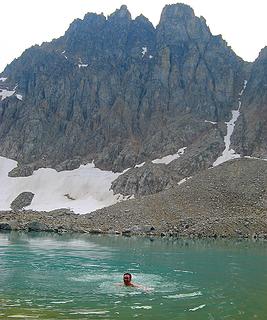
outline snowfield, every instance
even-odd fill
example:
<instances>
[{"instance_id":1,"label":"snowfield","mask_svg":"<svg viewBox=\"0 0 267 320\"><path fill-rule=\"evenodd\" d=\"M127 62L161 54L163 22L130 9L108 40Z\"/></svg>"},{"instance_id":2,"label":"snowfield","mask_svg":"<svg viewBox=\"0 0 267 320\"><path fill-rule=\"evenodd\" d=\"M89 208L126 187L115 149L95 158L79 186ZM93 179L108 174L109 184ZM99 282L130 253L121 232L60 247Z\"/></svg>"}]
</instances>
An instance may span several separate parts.
<instances>
[{"instance_id":1,"label":"snowfield","mask_svg":"<svg viewBox=\"0 0 267 320\"><path fill-rule=\"evenodd\" d=\"M77 169L70 171L64 171L58 172L54 169L42 168L35 171L32 176L26 177L8 177L8 172L17 166L17 162L0 156L0 210L9 210L11 202L22 192L28 191L35 194L31 205L24 208L40 211L48 211L60 208L68 208L72 210L76 213L84 214L113 204L123 199L122 196L114 195L110 189L111 183L121 174L108 171L103 171L95 167L93 163L82 165Z\"/></svg>"},{"instance_id":2,"label":"snowfield","mask_svg":"<svg viewBox=\"0 0 267 320\"><path fill-rule=\"evenodd\" d=\"M232 117L230 121L225 123L227 126L227 132L225 137L224 138L225 148L221 156L217 158L217 160L213 163L213 167L217 166L222 163L223 163L232 159L240 158L240 155L236 153L234 149L230 149L231 141L231 137L234 131L236 121L240 115L241 103L241 97L243 94L247 84L247 80L244 80L243 88L242 89L239 94L238 105L238 109L236 110L232 110Z\"/></svg>"},{"instance_id":3,"label":"snowfield","mask_svg":"<svg viewBox=\"0 0 267 320\"><path fill-rule=\"evenodd\" d=\"M58 172L50 168L41 168L33 172L33 175L26 177L9 177L8 173L17 166L17 162L8 158L0 157L0 210L10 210L10 206L13 200L22 192L32 192L34 197L30 206L24 208L39 211L49 211L61 208L67 208L79 214L85 214L116 203L133 197L133 196L124 197L121 195L114 195L112 190L110 190L111 184L119 176L127 171L129 168L120 173L115 173L111 171L104 171L96 168L93 162L85 165L81 165L78 169ZM175 154L166 156L160 159L156 159L151 162L155 163L162 163L167 164L184 154L186 147L178 150ZM136 167L141 167L146 163L136 164Z\"/></svg>"}]
</instances>

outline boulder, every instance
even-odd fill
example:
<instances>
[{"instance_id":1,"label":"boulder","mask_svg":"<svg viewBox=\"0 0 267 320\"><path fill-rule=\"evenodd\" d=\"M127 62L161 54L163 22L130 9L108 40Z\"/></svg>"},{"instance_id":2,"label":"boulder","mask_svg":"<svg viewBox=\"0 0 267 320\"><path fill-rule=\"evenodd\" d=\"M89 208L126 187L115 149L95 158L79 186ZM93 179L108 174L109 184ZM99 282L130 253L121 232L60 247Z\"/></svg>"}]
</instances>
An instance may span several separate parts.
<instances>
[{"instance_id":1,"label":"boulder","mask_svg":"<svg viewBox=\"0 0 267 320\"><path fill-rule=\"evenodd\" d=\"M37 221L34 221L27 223L25 227L29 230L27 231L37 231L35 232L44 231L51 231L51 228L50 228L45 224L41 222Z\"/></svg>"},{"instance_id":2,"label":"boulder","mask_svg":"<svg viewBox=\"0 0 267 320\"><path fill-rule=\"evenodd\" d=\"M13 230L12 229L11 225L7 222L0 222L0 230L7 230L5 231L9 230Z\"/></svg>"},{"instance_id":3,"label":"boulder","mask_svg":"<svg viewBox=\"0 0 267 320\"><path fill-rule=\"evenodd\" d=\"M34 196L35 195L31 192L22 192L13 200L11 204L11 208L14 210L19 210L24 208L25 207L30 205Z\"/></svg>"}]
</instances>

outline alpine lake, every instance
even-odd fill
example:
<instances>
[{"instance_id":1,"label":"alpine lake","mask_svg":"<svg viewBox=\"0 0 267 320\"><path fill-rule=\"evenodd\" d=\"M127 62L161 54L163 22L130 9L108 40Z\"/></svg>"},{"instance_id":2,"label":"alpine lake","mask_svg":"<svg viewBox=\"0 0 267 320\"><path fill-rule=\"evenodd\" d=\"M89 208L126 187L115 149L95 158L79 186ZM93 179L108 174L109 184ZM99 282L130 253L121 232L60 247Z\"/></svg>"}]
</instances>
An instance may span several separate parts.
<instances>
[{"instance_id":1,"label":"alpine lake","mask_svg":"<svg viewBox=\"0 0 267 320\"><path fill-rule=\"evenodd\" d=\"M0 319L146 319L169 319L199 320L238 319L247 320L258 319L262 320L267 319L267 241L237 240L190 240L171 238L163 238L108 236L73 234L29 233L11 231L0 235ZM143 288L121 286L123 272L130 272L133 276L132 283L141 284Z\"/></svg>"}]
</instances>

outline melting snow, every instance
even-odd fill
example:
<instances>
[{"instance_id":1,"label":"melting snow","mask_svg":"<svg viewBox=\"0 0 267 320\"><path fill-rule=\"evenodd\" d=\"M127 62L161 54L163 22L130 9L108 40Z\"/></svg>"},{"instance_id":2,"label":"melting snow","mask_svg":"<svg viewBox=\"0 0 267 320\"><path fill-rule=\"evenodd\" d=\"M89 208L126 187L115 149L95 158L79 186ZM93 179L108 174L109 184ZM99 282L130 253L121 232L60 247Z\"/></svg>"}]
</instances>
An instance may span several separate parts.
<instances>
[{"instance_id":1,"label":"melting snow","mask_svg":"<svg viewBox=\"0 0 267 320\"><path fill-rule=\"evenodd\" d=\"M168 164L174 160L178 159L180 156L184 154L186 147L182 147L184 148L180 148L177 152L177 153L170 155L168 155L159 159L152 160L152 162L158 164L162 163L164 164Z\"/></svg>"},{"instance_id":2,"label":"melting snow","mask_svg":"<svg viewBox=\"0 0 267 320\"><path fill-rule=\"evenodd\" d=\"M244 156L244 158L253 159L258 160L267 161L267 159L265 158L261 158L249 156Z\"/></svg>"},{"instance_id":3,"label":"melting snow","mask_svg":"<svg viewBox=\"0 0 267 320\"><path fill-rule=\"evenodd\" d=\"M79 68L83 67L87 67L88 65L89 64L84 64L81 59L82 58L79 58L79 62L78 66Z\"/></svg>"},{"instance_id":4,"label":"melting snow","mask_svg":"<svg viewBox=\"0 0 267 320\"><path fill-rule=\"evenodd\" d=\"M232 110L232 117L230 121L229 122L225 122L227 126L227 133L225 137L224 138L225 148L221 156L217 158L217 160L213 163L213 167L214 167L222 163L232 159L239 158L240 158L240 155L235 153L235 151L236 150L230 149L231 139L232 134L234 130L235 124L240 114L241 102L241 97L246 87L247 83L245 79L243 87L240 93L239 94L240 98L238 100L238 109L236 110Z\"/></svg>"},{"instance_id":5,"label":"melting snow","mask_svg":"<svg viewBox=\"0 0 267 320\"><path fill-rule=\"evenodd\" d=\"M148 51L147 47L142 47L142 57L146 56L145 55Z\"/></svg>"},{"instance_id":6,"label":"melting snow","mask_svg":"<svg viewBox=\"0 0 267 320\"><path fill-rule=\"evenodd\" d=\"M156 159L152 160L152 163L159 164L163 163L164 164L168 164L174 160L178 159L180 156L184 154L185 150L188 147L183 147L178 150L177 153L170 155L168 155L159 159ZM145 163L146 162L142 162L144 163L136 164L134 168L138 168L142 167ZM129 169L126 169L123 173L127 171Z\"/></svg>"},{"instance_id":7,"label":"melting snow","mask_svg":"<svg viewBox=\"0 0 267 320\"><path fill-rule=\"evenodd\" d=\"M0 89L0 97L1 97L0 101L2 101L8 97L9 97L15 94L16 90L18 86L17 84L13 90L9 90L8 88L6 89ZM18 94L15 95L17 99L22 100L22 95ZM0 78L1 79L8 79L6 78Z\"/></svg>"},{"instance_id":8,"label":"melting snow","mask_svg":"<svg viewBox=\"0 0 267 320\"><path fill-rule=\"evenodd\" d=\"M206 123L210 123L215 125L216 123L217 125L217 122L209 121L210 120L205 120Z\"/></svg>"},{"instance_id":9,"label":"melting snow","mask_svg":"<svg viewBox=\"0 0 267 320\"><path fill-rule=\"evenodd\" d=\"M196 310L204 308L206 305L204 304L202 305L201 305L197 307L189 309L189 311L196 311Z\"/></svg>"},{"instance_id":10,"label":"melting snow","mask_svg":"<svg viewBox=\"0 0 267 320\"><path fill-rule=\"evenodd\" d=\"M121 173L115 173L108 171L103 171L95 167L93 163L82 165L77 169L70 171L64 171L58 172L53 169L43 168L36 170L30 177L8 177L8 172L17 166L17 162L0 156L0 210L9 210L11 202L22 192L28 191L35 194L31 205L26 208L28 209L49 211L60 208L69 208L76 213L87 213L115 203L126 198L119 195L114 195L110 189L112 181L116 179Z\"/></svg>"},{"instance_id":11,"label":"melting snow","mask_svg":"<svg viewBox=\"0 0 267 320\"><path fill-rule=\"evenodd\" d=\"M239 96L242 96L244 92L244 91L246 88L247 84L247 80L244 80L244 84L242 89L239 94Z\"/></svg>"},{"instance_id":12,"label":"melting snow","mask_svg":"<svg viewBox=\"0 0 267 320\"><path fill-rule=\"evenodd\" d=\"M185 182L189 179L193 177L190 176L185 178L184 178L177 183L179 185L180 185Z\"/></svg>"},{"instance_id":13,"label":"melting snow","mask_svg":"<svg viewBox=\"0 0 267 320\"><path fill-rule=\"evenodd\" d=\"M1 101L2 101L6 98L12 96L15 92L15 90L11 90L11 91L4 89L0 89L0 93Z\"/></svg>"},{"instance_id":14,"label":"melting snow","mask_svg":"<svg viewBox=\"0 0 267 320\"><path fill-rule=\"evenodd\" d=\"M4 82L8 79L4 77L3 77L1 79L0 77L0 81Z\"/></svg>"},{"instance_id":15,"label":"melting snow","mask_svg":"<svg viewBox=\"0 0 267 320\"><path fill-rule=\"evenodd\" d=\"M60 53L65 57L65 59L69 60L68 59L67 56L65 54L65 50Z\"/></svg>"},{"instance_id":16,"label":"melting snow","mask_svg":"<svg viewBox=\"0 0 267 320\"><path fill-rule=\"evenodd\" d=\"M144 161L143 163L142 163L135 165L135 168L139 168L143 166L145 163Z\"/></svg>"}]
</instances>

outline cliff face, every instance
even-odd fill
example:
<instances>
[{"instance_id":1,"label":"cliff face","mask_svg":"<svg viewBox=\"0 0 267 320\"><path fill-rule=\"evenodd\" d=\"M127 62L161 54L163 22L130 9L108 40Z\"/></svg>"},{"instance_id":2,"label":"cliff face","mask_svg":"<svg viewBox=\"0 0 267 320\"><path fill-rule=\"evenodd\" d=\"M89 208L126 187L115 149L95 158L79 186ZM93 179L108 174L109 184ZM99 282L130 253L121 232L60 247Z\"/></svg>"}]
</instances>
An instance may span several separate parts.
<instances>
[{"instance_id":1,"label":"cliff face","mask_svg":"<svg viewBox=\"0 0 267 320\"><path fill-rule=\"evenodd\" d=\"M233 141L237 149L241 154L250 156L267 158L267 46L260 53L258 57L253 64L249 75L246 89L244 93L240 120L234 134Z\"/></svg>"},{"instance_id":2,"label":"cliff face","mask_svg":"<svg viewBox=\"0 0 267 320\"><path fill-rule=\"evenodd\" d=\"M51 166L61 169L94 159L97 166L118 171L142 162L176 152L181 147L190 146L194 149L201 145L203 150L212 150L204 161L204 167L210 164L223 149L223 132L220 126L212 125L204 120L220 122L229 119L230 110L235 108L245 75L245 64L227 45L221 37L212 35L204 19L196 17L192 9L184 4L167 5L163 10L159 24L156 28L142 15L133 20L125 5L106 18L102 15L88 13L83 20L75 20L70 26L63 37L26 50L21 57L6 67L1 77L7 77L6 81L0 82L2 89L14 89L15 93L0 102L0 154L17 160L22 164L27 164L34 167ZM257 68L262 69L255 63L251 76L251 90L261 85L257 77ZM263 104L254 97L253 104L257 108Z\"/></svg>"}]
</instances>

